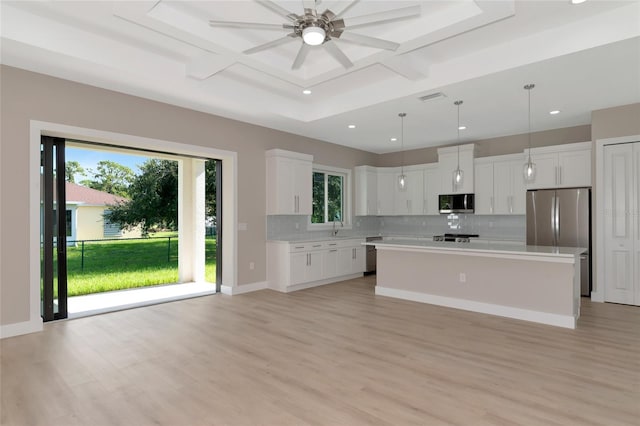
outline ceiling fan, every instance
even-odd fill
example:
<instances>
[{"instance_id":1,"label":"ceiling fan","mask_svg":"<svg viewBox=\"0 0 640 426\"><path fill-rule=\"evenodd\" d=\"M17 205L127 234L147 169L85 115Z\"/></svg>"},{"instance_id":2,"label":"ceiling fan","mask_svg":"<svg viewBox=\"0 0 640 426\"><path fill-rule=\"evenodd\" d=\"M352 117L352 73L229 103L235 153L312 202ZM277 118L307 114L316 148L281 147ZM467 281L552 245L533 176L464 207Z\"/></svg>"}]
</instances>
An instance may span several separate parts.
<instances>
[{"instance_id":1,"label":"ceiling fan","mask_svg":"<svg viewBox=\"0 0 640 426\"><path fill-rule=\"evenodd\" d=\"M270 0L253 0L264 7L287 19L289 22L282 24L275 24L210 20L209 24L213 27L225 27L247 29L290 31L286 36L246 50L242 53L251 54L281 45L297 39L302 39L302 44L292 65L293 70L299 69L305 60L312 46L323 45L326 51L345 68L353 66L352 62L336 44L334 40L338 39L366 46L395 51L400 45L394 42L351 32L352 29L415 17L420 15L420 5L406 7L349 18L341 17L361 0L353 0L341 11L337 14L328 9L318 15L316 7L322 0L302 0L304 14L298 15L284 8Z\"/></svg>"}]
</instances>

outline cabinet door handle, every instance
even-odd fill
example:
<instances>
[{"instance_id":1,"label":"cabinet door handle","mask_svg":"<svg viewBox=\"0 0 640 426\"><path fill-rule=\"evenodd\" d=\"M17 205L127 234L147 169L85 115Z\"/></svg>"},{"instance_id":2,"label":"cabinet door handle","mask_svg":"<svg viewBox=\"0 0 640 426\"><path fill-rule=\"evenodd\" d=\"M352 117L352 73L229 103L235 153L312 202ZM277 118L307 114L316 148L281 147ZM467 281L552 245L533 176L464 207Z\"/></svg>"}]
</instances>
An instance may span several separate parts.
<instances>
[{"instance_id":1,"label":"cabinet door handle","mask_svg":"<svg viewBox=\"0 0 640 426\"><path fill-rule=\"evenodd\" d=\"M512 213L513 213L513 196L509 196L509 212Z\"/></svg>"},{"instance_id":2,"label":"cabinet door handle","mask_svg":"<svg viewBox=\"0 0 640 426\"><path fill-rule=\"evenodd\" d=\"M492 195L490 198L490 213L493 214L494 212L494 198Z\"/></svg>"},{"instance_id":3,"label":"cabinet door handle","mask_svg":"<svg viewBox=\"0 0 640 426\"><path fill-rule=\"evenodd\" d=\"M559 174L558 180L558 184L561 185L562 183L562 166L558 166L558 176Z\"/></svg>"},{"instance_id":4,"label":"cabinet door handle","mask_svg":"<svg viewBox=\"0 0 640 426\"><path fill-rule=\"evenodd\" d=\"M329 250L329 252L337 252L337 249L331 249L333 250Z\"/></svg>"},{"instance_id":5,"label":"cabinet door handle","mask_svg":"<svg viewBox=\"0 0 640 426\"><path fill-rule=\"evenodd\" d=\"M303 246L295 246L296 249L302 249L305 247Z\"/></svg>"}]
</instances>

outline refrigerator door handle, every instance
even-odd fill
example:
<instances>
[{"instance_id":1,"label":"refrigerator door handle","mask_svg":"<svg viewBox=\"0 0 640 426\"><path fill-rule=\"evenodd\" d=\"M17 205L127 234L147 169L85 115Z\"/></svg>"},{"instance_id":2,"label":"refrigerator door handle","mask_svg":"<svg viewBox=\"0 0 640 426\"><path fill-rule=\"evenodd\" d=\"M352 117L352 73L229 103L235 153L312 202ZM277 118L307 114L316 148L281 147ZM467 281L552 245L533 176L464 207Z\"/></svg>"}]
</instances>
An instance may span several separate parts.
<instances>
[{"instance_id":1,"label":"refrigerator door handle","mask_svg":"<svg viewBox=\"0 0 640 426\"><path fill-rule=\"evenodd\" d=\"M558 245L558 241L560 241L560 198L556 195L554 198L555 202L555 206L553 214L555 215L555 224L556 228L554 234L554 245L556 246Z\"/></svg>"}]
</instances>

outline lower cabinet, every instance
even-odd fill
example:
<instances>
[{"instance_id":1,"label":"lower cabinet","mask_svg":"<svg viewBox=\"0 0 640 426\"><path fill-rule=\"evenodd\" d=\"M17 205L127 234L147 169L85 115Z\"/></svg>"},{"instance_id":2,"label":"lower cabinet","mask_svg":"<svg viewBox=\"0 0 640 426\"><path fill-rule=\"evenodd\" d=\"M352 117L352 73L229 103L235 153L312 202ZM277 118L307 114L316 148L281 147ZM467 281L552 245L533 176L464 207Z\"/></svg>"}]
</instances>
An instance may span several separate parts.
<instances>
[{"instance_id":1,"label":"lower cabinet","mask_svg":"<svg viewBox=\"0 0 640 426\"><path fill-rule=\"evenodd\" d=\"M347 279L364 272L366 263L365 254L364 239L351 239L296 243L275 241L267 243L267 276L270 288L286 292Z\"/></svg>"},{"instance_id":2,"label":"lower cabinet","mask_svg":"<svg viewBox=\"0 0 640 426\"><path fill-rule=\"evenodd\" d=\"M291 260L291 284L293 285L318 280L322 278L323 270L322 253L318 252L298 252L290 254Z\"/></svg>"}]
</instances>

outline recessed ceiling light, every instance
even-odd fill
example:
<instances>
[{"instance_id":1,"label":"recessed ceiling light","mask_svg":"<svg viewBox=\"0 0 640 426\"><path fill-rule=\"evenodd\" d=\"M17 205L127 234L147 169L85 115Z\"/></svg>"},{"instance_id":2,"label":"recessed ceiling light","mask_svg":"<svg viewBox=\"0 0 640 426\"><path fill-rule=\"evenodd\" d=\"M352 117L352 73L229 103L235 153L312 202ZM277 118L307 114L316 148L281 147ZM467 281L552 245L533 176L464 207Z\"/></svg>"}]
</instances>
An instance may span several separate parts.
<instances>
[{"instance_id":1,"label":"recessed ceiling light","mask_svg":"<svg viewBox=\"0 0 640 426\"><path fill-rule=\"evenodd\" d=\"M349 124L348 127L350 129L355 129L356 127L356 125L354 124Z\"/></svg>"},{"instance_id":2,"label":"recessed ceiling light","mask_svg":"<svg viewBox=\"0 0 640 426\"><path fill-rule=\"evenodd\" d=\"M553 110L549 112L549 114L554 115L555 115L560 113L560 110Z\"/></svg>"},{"instance_id":3,"label":"recessed ceiling light","mask_svg":"<svg viewBox=\"0 0 640 426\"><path fill-rule=\"evenodd\" d=\"M587 0L571 0L571 4L577 5L578 4L584 3Z\"/></svg>"},{"instance_id":4,"label":"recessed ceiling light","mask_svg":"<svg viewBox=\"0 0 640 426\"><path fill-rule=\"evenodd\" d=\"M397 140L397 138L395 137L393 137L391 138L390 139L391 142L396 142Z\"/></svg>"},{"instance_id":5,"label":"recessed ceiling light","mask_svg":"<svg viewBox=\"0 0 640 426\"><path fill-rule=\"evenodd\" d=\"M466 128L466 126L459 126L458 129L461 130L465 130Z\"/></svg>"},{"instance_id":6,"label":"recessed ceiling light","mask_svg":"<svg viewBox=\"0 0 640 426\"><path fill-rule=\"evenodd\" d=\"M312 91L308 89L306 89L302 91L303 94L308 95L312 93Z\"/></svg>"}]
</instances>

